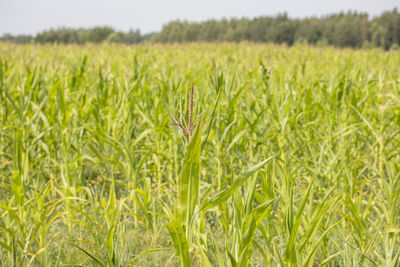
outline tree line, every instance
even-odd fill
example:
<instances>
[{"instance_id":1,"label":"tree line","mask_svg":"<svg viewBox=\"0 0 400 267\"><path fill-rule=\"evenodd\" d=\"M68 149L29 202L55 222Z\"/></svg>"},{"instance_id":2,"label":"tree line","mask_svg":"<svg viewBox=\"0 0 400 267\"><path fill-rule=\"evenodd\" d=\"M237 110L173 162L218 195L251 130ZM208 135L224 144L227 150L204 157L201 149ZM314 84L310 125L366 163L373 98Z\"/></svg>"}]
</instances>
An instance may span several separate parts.
<instances>
[{"instance_id":1,"label":"tree line","mask_svg":"<svg viewBox=\"0 0 400 267\"><path fill-rule=\"evenodd\" d=\"M128 32L115 31L112 27L97 27L90 29L77 29L63 28L47 30L34 36L24 35L13 36L8 34L0 38L1 40L22 43L32 42L39 43L74 43L81 44L89 42L97 43L104 42L111 42L131 44L147 41L165 43L200 42L239 42L243 41L258 42L269 42L292 45L298 42L319 45L330 45L340 47L380 47L386 49L400 47L400 14L396 8L391 11L384 12L379 16L370 18L367 13L350 12L334 14L322 17L315 17L299 19L289 18L286 13L271 17L265 16L252 19L245 18L235 19L209 20L202 22L173 21L163 26L162 30L157 33L142 35L139 30L132 30Z\"/></svg>"},{"instance_id":2,"label":"tree line","mask_svg":"<svg viewBox=\"0 0 400 267\"><path fill-rule=\"evenodd\" d=\"M141 35L140 30L131 30L128 32L115 31L112 27L104 26L102 27L96 27L89 29L81 29L63 28L47 30L37 34L36 36L20 35L15 36L8 34L2 35L1 40L5 41L9 41L17 43L26 43L30 42L43 43L57 43L70 44L74 43L76 44L109 42L114 42L130 44L138 43L144 40L145 36Z\"/></svg>"}]
</instances>

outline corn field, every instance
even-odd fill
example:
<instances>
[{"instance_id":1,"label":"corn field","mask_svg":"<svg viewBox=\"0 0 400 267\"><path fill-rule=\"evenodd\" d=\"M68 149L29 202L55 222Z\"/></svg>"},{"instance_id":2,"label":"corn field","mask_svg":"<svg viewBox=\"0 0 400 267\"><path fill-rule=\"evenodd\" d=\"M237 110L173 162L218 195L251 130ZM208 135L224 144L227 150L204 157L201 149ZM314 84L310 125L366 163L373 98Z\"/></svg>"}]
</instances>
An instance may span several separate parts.
<instances>
[{"instance_id":1,"label":"corn field","mask_svg":"<svg viewBox=\"0 0 400 267\"><path fill-rule=\"evenodd\" d=\"M400 51L335 49L297 45L293 47L244 43L237 44L123 45L16 45L0 42L0 266L332 266L400 266Z\"/></svg>"}]
</instances>

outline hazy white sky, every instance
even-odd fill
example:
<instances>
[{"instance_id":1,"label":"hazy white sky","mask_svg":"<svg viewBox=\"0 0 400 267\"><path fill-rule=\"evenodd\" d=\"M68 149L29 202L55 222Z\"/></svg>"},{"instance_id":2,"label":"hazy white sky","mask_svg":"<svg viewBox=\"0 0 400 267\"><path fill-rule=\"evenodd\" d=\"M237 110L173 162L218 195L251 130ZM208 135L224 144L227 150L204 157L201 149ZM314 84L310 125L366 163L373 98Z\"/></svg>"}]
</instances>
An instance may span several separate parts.
<instances>
[{"instance_id":1,"label":"hazy white sky","mask_svg":"<svg viewBox=\"0 0 400 267\"><path fill-rule=\"evenodd\" d=\"M163 24L176 19L192 21L200 21L213 18L218 19L236 17L252 17L264 15L274 15L286 11L290 17L319 16L341 11L354 10L366 12L373 16L378 15L383 11L392 9L400 6L400 0L240 0L145 0L141 1L131 0L0 0L0 35L5 33L20 34L34 34L45 29L61 27L89 27L107 25L119 30L127 31L131 28L140 29L144 33L161 30Z\"/></svg>"}]
</instances>

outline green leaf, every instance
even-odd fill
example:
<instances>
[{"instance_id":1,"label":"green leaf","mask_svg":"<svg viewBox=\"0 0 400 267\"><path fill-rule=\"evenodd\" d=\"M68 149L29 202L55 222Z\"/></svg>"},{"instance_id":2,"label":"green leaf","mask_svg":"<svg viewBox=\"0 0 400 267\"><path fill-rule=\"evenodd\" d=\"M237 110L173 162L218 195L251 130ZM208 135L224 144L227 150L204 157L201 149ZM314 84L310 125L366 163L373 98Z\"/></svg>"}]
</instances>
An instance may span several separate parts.
<instances>
[{"instance_id":1,"label":"green leaf","mask_svg":"<svg viewBox=\"0 0 400 267\"><path fill-rule=\"evenodd\" d=\"M182 217L183 221L187 227L194 213L195 207L197 203L199 192L199 171L200 165L201 143L201 121L200 121L191 139L186 151L182 167L180 179L180 210Z\"/></svg>"},{"instance_id":2,"label":"green leaf","mask_svg":"<svg viewBox=\"0 0 400 267\"><path fill-rule=\"evenodd\" d=\"M240 248L240 252L239 263L240 267L243 267L248 266L248 262L250 258L251 254L251 250L253 246L253 242L256 226L256 221L253 214L250 215L250 220L245 229L242 230L246 231L242 233L243 235L242 239L239 246Z\"/></svg>"},{"instance_id":3,"label":"green leaf","mask_svg":"<svg viewBox=\"0 0 400 267\"><path fill-rule=\"evenodd\" d=\"M248 192L247 190L246 196L245 213L246 215L250 214L253 204L255 190L256 190L257 181L257 177L253 177L250 182L249 185Z\"/></svg>"},{"instance_id":4,"label":"green leaf","mask_svg":"<svg viewBox=\"0 0 400 267\"><path fill-rule=\"evenodd\" d=\"M265 216L267 212L268 207L273 204L275 200L273 199L271 200L269 200L264 203L260 205L252 211L250 215L254 216L257 226Z\"/></svg>"},{"instance_id":5,"label":"green leaf","mask_svg":"<svg viewBox=\"0 0 400 267\"><path fill-rule=\"evenodd\" d=\"M248 215L247 215L244 223L242 229L243 239L241 240L240 249L241 254L239 260L241 266L247 266L249 260L251 256L251 250L253 246L253 241L255 233L255 230L258 225L265 216L268 210L268 208L275 200L270 200L260 205L255 209Z\"/></svg>"},{"instance_id":6,"label":"green leaf","mask_svg":"<svg viewBox=\"0 0 400 267\"><path fill-rule=\"evenodd\" d=\"M218 92L217 97L214 104L213 108L210 115L209 116L210 119L209 124L206 131L206 135L201 145L201 149L203 149L205 145L211 130L212 124L215 116L216 108L218 104L220 98L221 92L222 91L220 87L218 87Z\"/></svg>"},{"instance_id":7,"label":"green leaf","mask_svg":"<svg viewBox=\"0 0 400 267\"><path fill-rule=\"evenodd\" d=\"M214 248L218 262L218 266L223 267L225 267L225 264L223 260L219 250L213 234L210 226L207 224L208 229L211 237Z\"/></svg>"},{"instance_id":8,"label":"green leaf","mask_svg":"<svg viewBox=\"0 0 400 267\"><path fill-rule=\"evenodd\" d=\"M95 256L91 254L82 248L74 244L73 244L74 246L83 252L91 258L97 263L101 266L104 267L106 267L106 264L98 258Z\"/></svg>"},{"instance_id":9,"label":"green leaf","mask_svg":"<svg viewBox=\"0 0 400 267\"><path fill-rule=\"evenodd\" d=\"M181 266L184 267L191 266L188 243L185 236L183 229L183 227L181 223L175 220L167 223L166 226L169 232L171 238L174 244L175 250L176 250L176 254L179 259Z\"/></svg>"},{"instance_id":10,"label":"green leaf","mask_svg":"<svg viewBox=\"0 0 400 267\"><path fill-rule=\"evenodd\" d=\"M307 257L304 265L302 266L312 266L315 256L316 253L320 243L322 242L326 235L332 231L338 224L338 223L336 224L331 226L330 228L323 232L319 239L316 241L313 247L309 253Z\"/></svg>"},{"instance_id":11,"label":"green leaf","mask_svg":"<svg viewBox=\"0 0 400 267\"><path fill-rule=\"evenodd\" d=\"M144 255L160 251L170 250L170 248L154 248L156 249L151 249L144 251L137 255L133 257L133 258L128 264L128 266L132 266L135 261L140 257Z\"/></svg>"},{"instance_id":12,"label":"green leaf","mask_svg":"<svg viewBox=\"0 0 400 267\"><path fill-rule=\"evenodd\" d=\"M297 236L298 229L299 229L302 217L302 214L310 194L311 189L313 184L313 179L309 184L307 191L303 198L300 206L296 214L296 216L294 224L290 232L288 243L286 250L286 257L288 257L292 263L295 263L296 258L296 254L294 250L295 240Z\"/></svg>"},{"instance_id":13,"label":"green leaf","mask_svg":"<svg viewBox=\"0 0 400 267\"><path fill-rule=\"evenodd\" d=\"M233 182L231 186L224 190L218 193L214 196L209 199L208 201L204 202L200 210L203 211L207 210L220 204L227 200L252 174L262 167L273 158L276 156L274 155L259 163L253 166L249 169L243 173Z\"/></svg>"},{"instance_id":14,"label":"green leaf","mask_svg":"<svg viewBox=\"0 0 400 267\"><path fill-rule=\"evenodd\" d=\"M8 245L4 242L0 241L0 246L7 250L7 251L11 252L11 246Z\"/></svg>"},{"instance_id":15,"label":"green leaf","mask_svg":"<svg viewBox=\"0 0 400 267\"><path fill-rule=\"evenodd\" d=\"M228 256L231 262L232 267L239 267L239 266L233 255L228 251L227 252Z\"/></svg>"}]
</instances>

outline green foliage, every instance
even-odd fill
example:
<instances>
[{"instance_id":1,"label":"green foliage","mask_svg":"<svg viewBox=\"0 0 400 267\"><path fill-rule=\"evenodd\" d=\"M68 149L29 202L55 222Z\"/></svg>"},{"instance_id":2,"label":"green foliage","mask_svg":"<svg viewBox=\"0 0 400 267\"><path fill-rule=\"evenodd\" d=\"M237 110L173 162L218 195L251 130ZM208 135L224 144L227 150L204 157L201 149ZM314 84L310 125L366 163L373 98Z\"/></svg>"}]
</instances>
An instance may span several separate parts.
<instances>
[{"instance_id":1,"label":"green foliage","mask_svg":"<svg viewBox=\"0 0 400 267\"><path fill-rule=\"evenodd\" d=\"M207 44L165 45L153 44L129 46L114 43L77 45L0 44L0 266L264 266L398 266L400 262L400 134L400 51L394 48L385 52L380 49L358 50L311 47L299 41L291 47L259 44ZM168 125L174 122L169 114L184 114L180 119L188 119L188 101L192 82L195 86L193 120L204 110L203 122L185 137L180 128ZM230 35L233 40L244 33ZM339 19L349 20L344 13ZM218 26L216 21L206 27ZM282 16L282 22L290 20Z\"/></svg>"},{"instance_id":2,"label":"green foliage","mask_svg":"<svg viewBox=\"0 0 400 267\"><path fill-rule=\"evenodd\" d=\"M29 36L20 36L4 35L0 40L16 42L17 43L26 43L32 41L39 43L51 43L74 44L97 43L106 42L123 43L130 44L137 43L143 40L139 30L131 30L127 33L116 31L110 27L105 26L103 27L96 27L89 29L81 29L63 28L53 29L47 30L37 34L35 37Z\"/></svg>"},{"instance_id":3,"label":"green foliage","mask_svg":"<svg viewBox=\"0 0 400 267\"><path fill-rule=\"evenodd\" d=\"M273 17L257 17L253 19L243 18L239 19L235 18L229 20L223 19L219 21L215 20L209 20L202 22L172 21L164 25L161 31L157 33L149 33L142 36L138 29L127 32L116 31L109 27L96 27L89 29L80 29L60 28L43 31L35 36L22 35L14 36L7 34L3 35L0 40L21 43L35 42L40 43L73 43L82 44L90 42L95 43L106 42L132 44L143 42L179 43L198 42L239 42L244 41L257 42L265 42L292 45L298 43L313 44L319 46L327 46L361 48L380 47L386 50L400 46L400 14L397 8L384 12L379 16L371 18L365 13L350 12L334 14L318 18L314 17L299 19L288 18L287 12Z\"/></svg>"},{"instance_id":4,"label":"green foliage","mask_svg":"<svg viewBox=\"0 0 400 267\"><path fill-rule=\"evenodd\" d=\"M183 160L179 186L179 209L182 217L182 221L186 227L189 227L190 220L194 214L196 205L197 205L199 193L199 183L200 165L201 143L201 127L198 126L190 140Z\"/></svg>"},{"instance_id":5,"label":"green foliage","mask_svg":"<svg viewBox=\"0 0 400 267\"><path fill-rule=\"evenodd\" d=\"M260 168L264 166L266 163L272 159L272 157L269 158L261 162L250 168L250 169L243 173L237 178L235 180L227 189L220 191L214 196L209 199L205 202L203 204L199 210L204 211L220 204L229 199L230 195L231 197L237 189L255 172Z\"/></svg>"},{"instance_id":6,"label":"green foliage","mask_svg":"<svg viewBox=\"0 0 400 267\"><path fill-rule=\"evenodd\" d=\"M191 266L191 262L189 254L189 248L188 243L183 230L183 225L178 221L171 221L166 224L166 226L169 232L174 244L177 256L179 259L181 266Z\"/></svg>"},{"instance_id":7,"label":"green foliage","mask_svg":"<svg viewBox=\"0 0 400 267\"><path fill-rule=\"evenodd\" d=\"M352 12L335 14L320 18L290 19L286 13L280 14L274 17L260 17L252 19L247 18L216 21L212 20L196 23L174 21L164 25L161 32L154 34L152 40L156 42L170 43L193 42L206 41L210 42L223 41L238 42L242 41L283 43L290 45L297 43L320 44L330 45L340 47L350 47L359 48L363 46L368 42L372 43L376 47L381 47L387 50L394 44L400 45L400 14L396 8L392 11L388 12L383 12L381 16L369 19L367 14Z\"/></svg>"}]
</instances>

